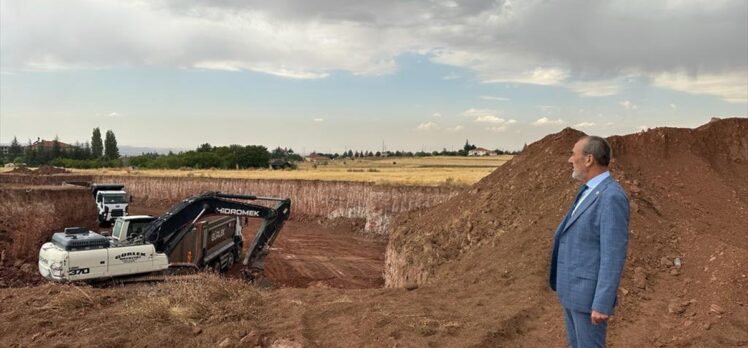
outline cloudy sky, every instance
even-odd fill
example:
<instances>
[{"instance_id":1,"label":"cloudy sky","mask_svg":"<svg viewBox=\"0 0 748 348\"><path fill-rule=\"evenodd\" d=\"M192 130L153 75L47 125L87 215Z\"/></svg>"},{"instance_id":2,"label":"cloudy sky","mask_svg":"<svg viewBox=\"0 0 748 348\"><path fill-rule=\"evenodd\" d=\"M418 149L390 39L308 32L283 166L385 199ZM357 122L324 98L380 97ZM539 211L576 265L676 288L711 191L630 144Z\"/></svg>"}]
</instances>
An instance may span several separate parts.
<instances>
[{"instance_id":1,"label":"cloudy sky","mask_svg":"<svg viewBox=\"0 0 748 348\"><path fill-rule=\"evenodd\" d=\"M88 141L92 128L113 129L121 145L192 148L201 143L290 146L298 152L390 149L427 150L456 149L467 140L482 147L513 149L569 126L597 135L626 134L657 126L695 127L713 117L748 116L748 2L744 0L598 1L594 0L538 1L405 1L291 0L257 1L224 0L204 1L0 0L0 142L59 136L63 142Z\"/></svg>"}]
</instances>

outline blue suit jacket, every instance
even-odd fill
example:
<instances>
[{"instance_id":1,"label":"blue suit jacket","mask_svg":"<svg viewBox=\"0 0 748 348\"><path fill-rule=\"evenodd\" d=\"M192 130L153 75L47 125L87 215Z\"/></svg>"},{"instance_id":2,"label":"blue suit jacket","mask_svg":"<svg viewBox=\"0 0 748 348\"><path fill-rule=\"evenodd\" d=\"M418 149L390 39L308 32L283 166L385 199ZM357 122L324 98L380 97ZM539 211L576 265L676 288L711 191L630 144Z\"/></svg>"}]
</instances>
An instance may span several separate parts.
<instances>
[{"instance_id":1,"label":"blue suit jacket","mask_svg":"<svg viewBox=\"0 0 748 348\"><path fill-rule=\"evenodd\" d=\"M629 205L626 193L618 183L609 176L599 184L581 203L572 216L573 205L556 230L550 268L550 287L556 291L562 305L566 308L582 312L588 312L592 310L611 315L616 302L617 291L626 258L628 237Z\"/></svg>"}]
</instances>

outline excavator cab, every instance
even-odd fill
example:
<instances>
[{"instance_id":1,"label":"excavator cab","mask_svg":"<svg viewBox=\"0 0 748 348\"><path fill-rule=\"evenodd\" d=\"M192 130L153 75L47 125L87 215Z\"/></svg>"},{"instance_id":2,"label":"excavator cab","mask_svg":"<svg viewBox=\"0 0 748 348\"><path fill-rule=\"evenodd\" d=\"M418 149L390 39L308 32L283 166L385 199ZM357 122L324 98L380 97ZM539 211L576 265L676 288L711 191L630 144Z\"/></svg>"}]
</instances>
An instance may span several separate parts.
<instances>
[{"instance_id":1,"label":"excavator cab","mask_svg":"<svg viewBox=\"0 0 748 348\"><path fill-rule=\"evenodd\" d=\"M121 243L134 244L138 242L142 243L145 229L148 225L156 219L155 217L143 215L136 216L131 216L119 218L116 221L112 230L112 238L120 242Z\"/></svg>"}]
</instances>

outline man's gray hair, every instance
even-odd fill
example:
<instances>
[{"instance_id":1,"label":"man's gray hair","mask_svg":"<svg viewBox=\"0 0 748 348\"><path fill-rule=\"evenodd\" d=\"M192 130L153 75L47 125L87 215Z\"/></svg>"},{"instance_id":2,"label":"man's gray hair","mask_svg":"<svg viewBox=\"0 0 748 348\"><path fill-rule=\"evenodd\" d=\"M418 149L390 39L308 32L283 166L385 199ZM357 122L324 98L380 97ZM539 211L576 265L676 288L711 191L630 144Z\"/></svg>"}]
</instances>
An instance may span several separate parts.
<instances>
[{"instance_id":1,"label":"man's gray hair","mask_svg":"<svg viewBox=\"0 0 748 348\"><path fill-rule=\"evenodd\" d=\"M612 157L612 150L610 144L604 138L597 136L586 136L587 141L583 148L583 154L588 155L592 155L595 161L600 165L607 167L609 164Z\"/></svg>"}]
</instances>

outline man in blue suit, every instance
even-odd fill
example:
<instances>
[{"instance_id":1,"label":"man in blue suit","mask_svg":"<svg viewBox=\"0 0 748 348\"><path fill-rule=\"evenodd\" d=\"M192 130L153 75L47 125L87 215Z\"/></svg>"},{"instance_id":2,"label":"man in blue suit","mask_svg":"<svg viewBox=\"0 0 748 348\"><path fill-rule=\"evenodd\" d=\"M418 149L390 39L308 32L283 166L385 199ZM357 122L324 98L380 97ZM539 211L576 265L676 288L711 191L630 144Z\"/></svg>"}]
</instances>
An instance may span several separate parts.
<instances>
[{"instance_id":1,"label":"man in blue suit","mask_svg":"<svg viewBox=\"0 0 748 348\"><path fill-rule=\"evenodd\" d=\"M593 136L585 136L574 145L572 154L568 161L573 167L572 177L583 183L576 196L574 203L555 232L550 268L550 286L557 294L564 311L568 342L571 347L604 347L608 319L612 315L616 301L617 291L626 258L628 237L629 207L627 195L620 185L611 177L608 168L611 157L611 147L604 138Z\"/></svg>"}]
</instances>

